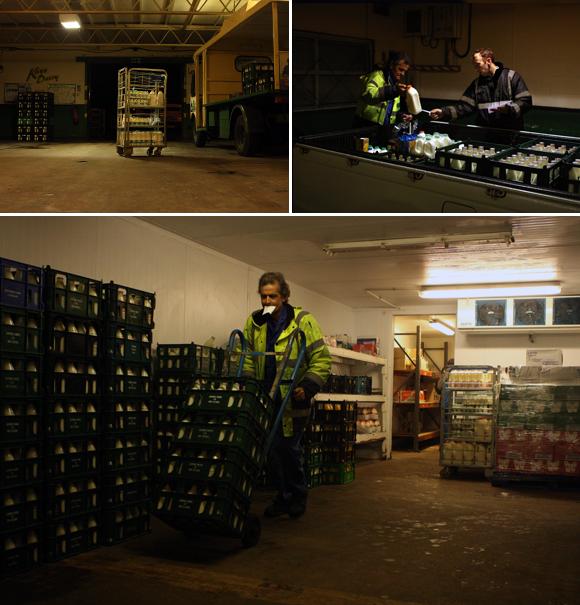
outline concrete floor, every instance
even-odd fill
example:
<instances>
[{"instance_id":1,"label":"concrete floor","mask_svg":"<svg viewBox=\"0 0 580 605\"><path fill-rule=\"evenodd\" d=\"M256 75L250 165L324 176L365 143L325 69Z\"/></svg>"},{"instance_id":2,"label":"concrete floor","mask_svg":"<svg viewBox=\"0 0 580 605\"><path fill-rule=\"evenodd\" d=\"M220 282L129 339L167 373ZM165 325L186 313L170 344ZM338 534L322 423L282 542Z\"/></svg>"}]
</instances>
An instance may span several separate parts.
<instances>
[{"instance_id":1,"label":"concrete floor","mask_svg":"<svg viewBox=\"0 0 580 605\"><path fill-rule=\"evenodd\" d=\"M350 485L320 487L311 491L308 514L300 520L278 519L264 521L261 544L251 550L242 550L235 541L208 539L193 541L155 521L152 534L112 548L103 548L37 570L0 584L1 602L11 605L22 603L70 605L113 605L131 603L142 605L240 604L331 605L567 605L580 604L580 492L571 490L495 488L479 476L458 480L440 480L438 473L438 452L436 446L419 454L396 452L392 461L359 464L356 481ZM262 492L254 503L260 511L268 497Z\"/></svg>"},{"instance_id":2,"label":"concrete floor","mask_svg":"<svg viewBox=\"0 0 580 605\"><path fill-rule=\"evenodd\" d=\"M137 150L132 158L118 157L114 143L57 143L45 144L0 142L0 212L51 212L164 213L168 212L189 213L202 212L221 213L288 212L289 204L288 176L289 164L287 155L248 158L239 156L232 146L212 144L200 150L191 143L170 143L160 157L147 157L143 149Z\"/></svg>"}]
</instances>

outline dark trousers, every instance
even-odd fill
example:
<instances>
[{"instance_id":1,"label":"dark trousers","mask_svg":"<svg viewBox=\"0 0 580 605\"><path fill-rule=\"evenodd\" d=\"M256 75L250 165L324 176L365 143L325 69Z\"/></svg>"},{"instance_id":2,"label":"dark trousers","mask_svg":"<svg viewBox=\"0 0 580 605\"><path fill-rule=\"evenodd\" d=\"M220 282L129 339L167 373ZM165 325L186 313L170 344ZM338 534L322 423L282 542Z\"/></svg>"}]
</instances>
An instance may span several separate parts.
<instances>
[{"instance_id":1,"label":"dark trousers","mask_svg":"<svg viewBox=\"0 0 580 605\"><path fill-rule=\"evenodd\" d=\"M364 119L355 115L353 122L353 128L358 128L373 127L376 129L374 134L369 137L369 141L371 145L376 145L386 147L392 137L392 128L389 123L380 126L377 124Z\"/></svg>"},{"instance_id":2,"label":"dark trousers","mask_svg":"<svg viewBox=\"0 0 580 605\"><path fill-rule=\"evenodd\" d=\"M304 447L303 443L305 430L308 423L308 417L292 419L294 431L292 437L283 437L282 422L273 441L269 459L269 471L273 482L278 491L278 498L283 500L296 499L306 499L308 491L304 469Z\"/></svg>"}]
</instances>

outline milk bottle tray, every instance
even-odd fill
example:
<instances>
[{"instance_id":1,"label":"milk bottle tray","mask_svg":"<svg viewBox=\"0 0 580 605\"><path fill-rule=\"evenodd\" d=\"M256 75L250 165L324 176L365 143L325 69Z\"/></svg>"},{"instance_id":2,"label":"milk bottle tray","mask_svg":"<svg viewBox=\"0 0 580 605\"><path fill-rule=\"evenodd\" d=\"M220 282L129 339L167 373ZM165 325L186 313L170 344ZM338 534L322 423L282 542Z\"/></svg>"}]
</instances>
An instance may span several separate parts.
<instances>
[{"instance_id":1,"label":"milk bottle tray","mask_svg":"<svg viewBox=\"0 0 580 605\"><path fill-rule=\"evenodd\" d=\"M510 148L489 159L489 163L492 169L491 174L494 178L540 187L548 187L556 185L563 175L563 161L561 156L528 149L523 150L515 148ZM534 157L540 158L545 157L547 162L545 165L534 165L528 162ZM509 163L507 158L513 158L514 163ZM521 153L520 160L516 157Z\"/></svg>"},{"instance_id":2,"label":"milk bottle tray","mask_svg":"<svg viewBox=\"0 0 580 605\"><path fill-rule=\"evenodd\" d=\"M563 170L564 168L564 181L565 189L570 193L580 195L580 148L568 156L564 161Z\"/></svg>"},{"instance_id":3,"label":"milk bottle tray","mask_svg":"<svg viewBox=\"0 0 580 605\"><path fill-rule=\"evenodd\" d=\"M501 153L513 150L510 146L467 139L461 141L457 141L451 145L437 149L436 153L435 162L438 167L459 171L480 176L491 176L491 166L490 161Z\"/></svg>"}]
</instances>

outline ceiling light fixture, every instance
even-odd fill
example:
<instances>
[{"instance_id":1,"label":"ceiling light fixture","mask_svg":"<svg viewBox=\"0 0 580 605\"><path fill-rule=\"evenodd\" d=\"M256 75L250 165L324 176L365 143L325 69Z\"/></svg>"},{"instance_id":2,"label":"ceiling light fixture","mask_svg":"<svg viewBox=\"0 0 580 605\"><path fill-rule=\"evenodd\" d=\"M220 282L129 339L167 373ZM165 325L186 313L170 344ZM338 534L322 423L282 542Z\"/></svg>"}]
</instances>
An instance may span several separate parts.
<instances>
[{"instance_id":1,"label":"ceiling light fixture","mask_svg":"<svg viewBox=\"0 0 580 605\"><path fill-rule=\"evenodd\" d=\"M486 298L498 296L507 297L553 295L561 294L561 287L560 282L553 282L530 282L495 284L444 285L434 286L423 286L419 291L419 297L426 299L448 299L471 298Z\"/></svg>"},{"instance_id":2,"label":"ceiling light fixture","mask_svg":"<svg viewBox=\"0 0 580 605\"><path fill-rule=\"evenodd\" d=\"M81 29L81 21L79 16L75 14L60 14L59 19L62 26L66 29Z\"/></svg>"},{"instance_id":3,"label":"ceiling light fixture","mask_svg":"<svg viewBox=\"0 0 580 605\"><path fill-rule=\"evenodd\" d=\"M445 335L452 336L455 334L455 330L445 323L441 321L437 320L429 320L429 326Z\"/></svg>"},{"instance_id":4,"label":"ceiling light fixture","mask_svg":"<svg viewBox=\"0 0 580 605\"><path fill-rule=\"evenodd\" d=\"M405 247L425 247L439 245L446 247L451 243L505 243L507 246L515 241L510 229L497 232L489 233L465 234L438 234L426 236L403 238L328 243L323 245L323 251L332 256L333 254L343 252L355 252L373 250L386 250Z\"/></svg>"},{"instance_id":5,"label":"ceiling light fixture","mask_svg":"<svg viewBox=\"0 0 580 605\"><path fill-rule=\"evenodd\" d=\"M400 308L398 306L391 302L386 299L382 298L381 296L370 290L365 290L366 293L372 297L382 302L392 308L396 309Z\"/></svg>"}]
</instances>

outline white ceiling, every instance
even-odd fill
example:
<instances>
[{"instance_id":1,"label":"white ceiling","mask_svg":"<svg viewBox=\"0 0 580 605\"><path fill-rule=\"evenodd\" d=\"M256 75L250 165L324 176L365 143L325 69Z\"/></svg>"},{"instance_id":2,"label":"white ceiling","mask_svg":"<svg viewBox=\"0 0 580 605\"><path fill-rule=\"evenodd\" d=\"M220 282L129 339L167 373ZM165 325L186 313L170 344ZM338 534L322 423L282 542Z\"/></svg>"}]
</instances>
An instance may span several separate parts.
<instances>
[{"instance_id":1,"label":"white ceiling","mask_svg":"<svg viewBox=\"0 0 580 605\"><path fill-rule=\"evenodd\" d=\"M399 307L413 306L432 307L432 303L419 298L416 291L423 285L446 285L458 283L492 283L496 281L528 281L554 279L562 281L563 294L580 294L580 218L573 216L517 217L438 216L306 217L290 216L222 217L150 217L142 219L220 252L265 270L282 271L288 280L353 307L385 307L384 303L370 297L364 290L370 289ZM331 242L419 236L438 234L466 234L498 231L511 228L516 241L508 247L504 244L454 244L447 248L405 249L339 254L329 258L322 250L323 244Z\"/></svg>"}]
</instances>

